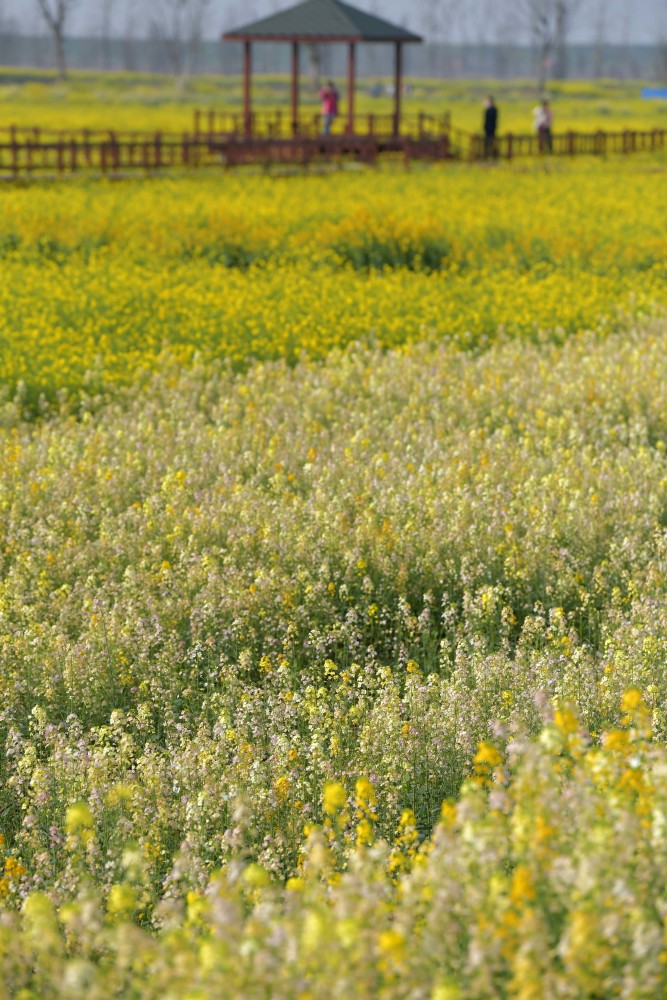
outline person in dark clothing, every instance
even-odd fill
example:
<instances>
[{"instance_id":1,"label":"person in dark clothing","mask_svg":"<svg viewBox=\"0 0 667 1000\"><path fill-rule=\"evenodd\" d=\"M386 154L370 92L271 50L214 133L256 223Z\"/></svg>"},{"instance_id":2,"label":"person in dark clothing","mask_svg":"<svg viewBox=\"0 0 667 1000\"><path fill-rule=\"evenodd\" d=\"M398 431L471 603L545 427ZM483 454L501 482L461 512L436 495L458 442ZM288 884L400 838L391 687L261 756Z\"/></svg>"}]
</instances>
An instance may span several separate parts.
<instances>
[{"instance_id":1,"label":"person in dark clothing","mask_svg":"<svg viewBox=\"0 0 667 1000\"><path fill-rule=\"evenodd\" d=\"M496 136L498 121L498 109L493 98L490 94L485 103L484 118L483 124L484 130L484 152L486 159L497 156Z\"/></svg>"},{"instance_id":2,"label":"person in dark clothing","mask_svg":"<svg viewBox=\"0 0 667 1000\"><path fill-rule=\"evenodd\" d=\"M543 99L533 112L533 123L538 136L538 147L540 152L552 153L552 134L553 114L548 99Z\"/></svg>"}]
</instances>

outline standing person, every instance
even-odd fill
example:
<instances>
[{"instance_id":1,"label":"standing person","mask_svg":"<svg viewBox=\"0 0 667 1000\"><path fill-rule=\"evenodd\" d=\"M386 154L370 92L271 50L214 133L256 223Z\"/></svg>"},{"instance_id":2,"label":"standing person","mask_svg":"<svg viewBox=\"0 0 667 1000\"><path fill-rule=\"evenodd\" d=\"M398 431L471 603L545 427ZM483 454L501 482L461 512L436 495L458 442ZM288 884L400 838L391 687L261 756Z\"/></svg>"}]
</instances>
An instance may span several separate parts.
<instances>
[{"instance_id":1,"label":"standing person","mask_svg":"<svg viewBox=\"0 0 667 1000\"><path fill-rule=\"evenodd\" d=\"M333 81L329 80L326 86L320 92L320 98L322 102L323 134L328 136L331 132L331 127L338 114L338 92Z\"/></svg>"},{"instance_id":2,"label":"standing person","mask_svg":"<svg viewBox=\"0 0 667 1000\"><path fill-rule=\"evenodd\" d=\"M545 97L533 111L533 124L538 136L538 140L540 152L552 153L552 132L553 114L549 102Z\"/></svg>"},{"instance_id":3,"label":"standing person","mask_svg":"<svg viewBox=\"0 0 667 1000\"><path fill-rule=\"evenodd\" d=\"M497 154L496 139L496 135L498 123L498 109L493 98L490 94L485 103L484 117L483 121L484 135L484 152L485 158L495 157Z\"/></svg>"}]
</instances>

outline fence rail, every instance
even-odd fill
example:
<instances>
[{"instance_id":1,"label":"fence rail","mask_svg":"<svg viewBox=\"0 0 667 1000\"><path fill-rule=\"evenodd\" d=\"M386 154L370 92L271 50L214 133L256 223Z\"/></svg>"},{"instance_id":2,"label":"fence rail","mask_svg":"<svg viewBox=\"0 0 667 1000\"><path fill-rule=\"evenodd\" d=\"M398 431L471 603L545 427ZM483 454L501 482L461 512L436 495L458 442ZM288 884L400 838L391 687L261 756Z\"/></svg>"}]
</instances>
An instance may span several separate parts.
<instances>
[{"instance_id":1,"label":"fence rail","mask_svg":"<svg viewBox=\"0 0 667 1000\"><path fill-rule=\"evenodd\" d=\"M307 116L301 114L297 121L293 121L290 114L279 110L272 112L253 112L247 121L242 113L195 110L193 118L193 134L198 137L256 138L261 139L272 138L317 137L323 133L323 117L318 111ZM443 135L449 132L451 125L450 113L437 115L421 112L416 114L402 115L400 121L400 134L411 138ZM351 134L359 136L391 137L397 135L396 120L394 114L369 114L354 114ZM335 123L333 131L336 135L349 134L349 117L341 116Z\"/></svg>"},{"instance_id":2,"label":"fence rail","mask_svg":"<svg viewBox=\"0 0 667 1000\"><path fill-rule=\"evenodd\" d=\"M213 149L208 141L202 138L198 139L189 134L135 132L69 131L60 132L38 129L0 129L0 176L9 177L43 174L55 175L80 171L92 171L104 174L118 174L140 170L151 172L167 168L185 168L221 164L219 150Z\"/></svg>"},{"instance_id":3,"label":"fence rail","mask_svg":"<svg viewBox=\"0 0 667 1000\"><path fill-rule=\"evenodd\" d=\"M600 130L593 133L582 133L571 131L553 134L550 139L534 134L505 134L490 142L483 136L469 135L467 159L472 162L497 158L509 160L519 157L534 157L547 155L560 156L626 154L641 152L659 152L667 147L667 131L662 128L649 131L626 130L621 132L607 132Z\"/></svg>"},{"instance_id":4,"label":"fence rail","mask_svg":"<svg viewBox=\"0 0 667 1000\"><path fill-rule=\"evenodd\" d=\"M399 155L406 161L413 159L456 160L469 163L530 157L624 154L665 151L667 130L579 133L573 131L554 134L550 142L535 135L504 134L492 141L443 125L443 121L429 116L415 116L412 127L396 136L382 116L367 116L353 134L320 135L317 120L293 136L284 135L276 115L267 118L265 134L248 136L241 132L220 131L221 120L207 121L215 130L186 133L117 132L96 130L0 129L0 177L14 179L34 175L60 175L85 171L111 175L121 175L141 171L152 173L159 170L230 166L246 163L307 163L347 158L372 163L383 154Z\"/></svg>"}]
</instances>

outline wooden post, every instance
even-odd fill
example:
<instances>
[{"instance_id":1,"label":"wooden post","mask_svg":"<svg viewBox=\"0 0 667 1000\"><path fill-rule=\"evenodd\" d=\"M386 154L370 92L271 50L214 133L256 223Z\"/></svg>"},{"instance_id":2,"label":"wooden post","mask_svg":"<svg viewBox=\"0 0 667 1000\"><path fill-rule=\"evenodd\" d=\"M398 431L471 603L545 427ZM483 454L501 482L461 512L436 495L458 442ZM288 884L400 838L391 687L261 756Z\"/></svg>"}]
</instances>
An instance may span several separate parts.
<instances>
[{"instance_id":1,"label":"wooden post","mask_svg":"<svg viewBox=\"0 0 667 1000\"><path fill-rule=\"evenodd\" d=\"M402 78L402 42L396 42L395 47L395 64L394 87L395 92L394 97L394 114L393 129L395 137L399 135L400 127L401 100Z\"/></svg>"},{"instance_id":2,"label":"wooden post","mask_svg":"<svg viewBox=\"0 0 667 1000\"><path fill-rule=\"evenodd\" d=\"M513 134L509 133L507 137L507 159L510 160L513 158Z\"/></svg>"},{"instance_id":3,"label":"wooden post","mask_svg":"<svg viewBox=\"0 0 667 1000\"><path fill-rule=\"evenodd\" d=\"M298 113L299 97L299 42L292 42L291 63L291 127L292 135L296 136L299 129Z\"/></svg>"},{"instance_id":4,"label":"wooden post","mask_svg":"<svg viewBox=\"0 0 667 1000\"><path fill-rule=\"evenodd\" d=\"M113 130L109 132L109 150L111 162L111 167L116 172L119 168L119 157L117 137Z\"/></svg>"},{"instance_id":5,"label":"wooden post","mask_svg":"<svg viewBox=\"0 0 667 1000\"><path fill-rule=\"evenodd\" d=\"M348 48L348 114L347 133L351 135L354 133L354 108L355 86L355 62L356 46L354 42L350 42Z\"/></svg>"},{"instance_id":6,"label":"wooden post","mask_svg":"<svg viewBox=\"0 0 667 1000\"><path fill-rule=\"evenodd\" d=\"M243 98L244 120L244 129L246 137L250 137L252 130L251 105L251 41L244 41L243 71Z\"/></svg>"},{"instance_id":7,"label":"wooden post","mask_svg":"<svg viewBox=\"0 0 667 1000\"><path fill-rule=\"evenodd\" d=\"M16 126L12 125L9 130L10 134L10 141L12 153L12 168L14 176L18 176L18 148L16 136Z\"/></svg>"}]
</instances>

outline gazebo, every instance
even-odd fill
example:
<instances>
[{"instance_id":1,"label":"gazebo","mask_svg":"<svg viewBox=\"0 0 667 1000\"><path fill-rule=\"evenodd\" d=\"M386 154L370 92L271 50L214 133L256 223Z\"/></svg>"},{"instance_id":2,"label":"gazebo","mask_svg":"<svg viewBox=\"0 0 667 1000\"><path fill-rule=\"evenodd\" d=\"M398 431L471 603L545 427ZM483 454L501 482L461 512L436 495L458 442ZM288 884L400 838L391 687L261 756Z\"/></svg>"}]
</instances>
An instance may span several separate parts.
<instances>
[{"instance_id":1,"label":"gazebo","mask_svg":"<svg viewBox=\"0 0 667 1000\"><path fill-rule=\"evenodd\" d=\"M243 67L243 104L245 131L248 137L252 131L251 98L252 46L253 42L289 42L291 46L291 114L293 135L298 129L299 83L299 48L300 44L343 43L348 46L347 78L348 84L347 133L354 134L354 111L356 46L361 42L389 43L395 46L394 99L393 127L395 136L399 134L401 105L402 47L406 43L423 41L419 36L339 0L305 0L296 5L267 17L225 33L222 40L242 41L244 46Z\"/></svg>"}]
</instances>

